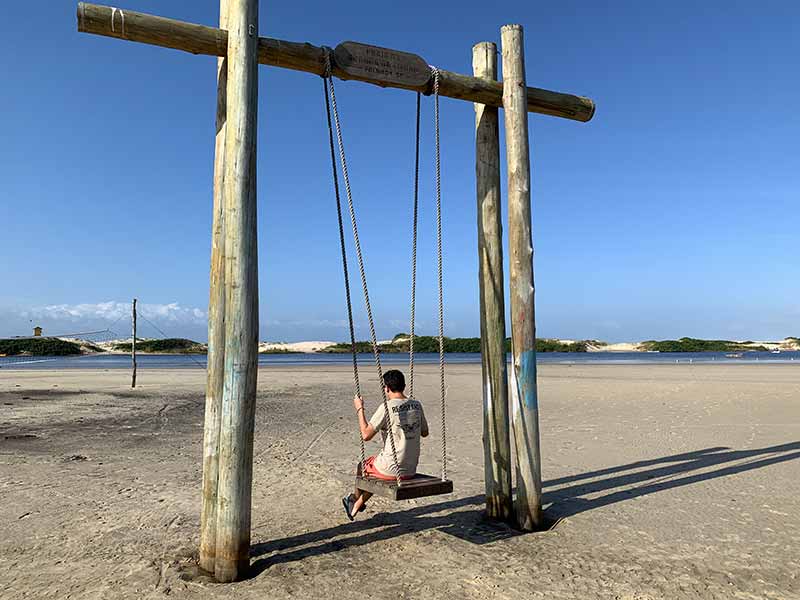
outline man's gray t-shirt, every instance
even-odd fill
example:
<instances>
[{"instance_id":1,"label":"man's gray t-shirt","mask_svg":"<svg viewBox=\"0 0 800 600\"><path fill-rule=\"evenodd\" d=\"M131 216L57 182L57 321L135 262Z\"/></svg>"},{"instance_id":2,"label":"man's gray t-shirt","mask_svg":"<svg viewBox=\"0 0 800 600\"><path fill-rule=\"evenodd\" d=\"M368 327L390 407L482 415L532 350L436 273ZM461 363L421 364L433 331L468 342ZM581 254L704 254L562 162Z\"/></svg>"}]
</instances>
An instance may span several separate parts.
<instances>
[{"instance_id":1,"label":"man's gray t-shirt","mask_svg":"<svg viewBox=\"0 0 800 600\"><path fill-rule=\"evenodd\" d=\"M421 403L412 399L389 399L388 404L392 433L394 438L400 477L416 475L420 452L420 436L428 434L428 426ZM383 402L381 403L369 422L375 430L381 432L383 440L383 448L376 458L374 465L382 474L394 476L396 474L390 441L387 434L388 428Z\"/></svg>"}]
</instances>

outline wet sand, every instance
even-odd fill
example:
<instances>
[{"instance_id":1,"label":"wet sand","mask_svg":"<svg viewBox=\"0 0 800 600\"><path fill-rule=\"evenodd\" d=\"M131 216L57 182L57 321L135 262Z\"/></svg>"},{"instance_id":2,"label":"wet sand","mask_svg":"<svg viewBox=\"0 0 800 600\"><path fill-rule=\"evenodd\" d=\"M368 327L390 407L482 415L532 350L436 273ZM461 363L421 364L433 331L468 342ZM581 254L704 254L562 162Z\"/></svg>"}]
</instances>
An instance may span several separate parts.
<instances>
[{"instance_id":1,"label":"wet sand","mask_svg":"<svg viewBox=\"0 0 800 600\"><path fill-rule=\"evenodd\" d=\"M482 519L481 381L479 365L455 365L448 370L448 444L454 495L401 503L376 499L354 524L345 519L339 498L351 485L358 444L352 404L352 374L345 366L261 368L254 463L252 578L222 586L196 572L204 379L203 369L140 370L137 390L131 390L125 371L0 371L0 598L32 598L351 598L361 595L407 598L601 598L635 600L662 598L800 598L800 367L793 365L545 365L540 368L540 397L545 505L548 517L561 520L552 531L525 535ZM438 377L435 365L418 367L415 385L433 424L438 423ZM439 433L436 427L423 449L422 470L438 473ZM366 368L362 376L369 406L375 407L374 374Z\"/></svg>"}]
</instances>

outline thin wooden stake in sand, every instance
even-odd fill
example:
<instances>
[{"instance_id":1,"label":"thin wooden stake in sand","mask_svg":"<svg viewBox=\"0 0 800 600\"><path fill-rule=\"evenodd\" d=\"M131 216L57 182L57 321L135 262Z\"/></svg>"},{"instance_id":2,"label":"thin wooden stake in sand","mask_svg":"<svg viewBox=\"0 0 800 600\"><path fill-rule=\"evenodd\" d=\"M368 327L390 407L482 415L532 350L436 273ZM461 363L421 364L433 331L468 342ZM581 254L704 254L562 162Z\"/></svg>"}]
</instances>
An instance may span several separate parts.
<instances>
[{"instance_id":1,"label":"thin wooden stake in sand","mask_svg":"<svg viewBox=\"0 0 800 600\"><path fill-rule=\"evenodd\" d=\"M137 315L136 311L137 299L134 298L132 302L132 350L131 354L132 362L132 374L131 387L135 388L136 386L137 368L136 353L137 321Z\"/></svg>"}]
</instances>

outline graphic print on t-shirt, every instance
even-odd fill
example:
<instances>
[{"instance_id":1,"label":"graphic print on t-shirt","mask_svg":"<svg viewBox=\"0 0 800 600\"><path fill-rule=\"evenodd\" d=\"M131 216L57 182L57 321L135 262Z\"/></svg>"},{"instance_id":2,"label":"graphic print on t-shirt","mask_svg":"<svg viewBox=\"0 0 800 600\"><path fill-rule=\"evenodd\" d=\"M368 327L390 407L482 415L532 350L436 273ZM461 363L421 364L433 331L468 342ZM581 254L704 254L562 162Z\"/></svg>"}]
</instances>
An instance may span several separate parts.
<instances>
[{"instance_id":1,"label":"graphic print on t-shirt","mask_svg":"<svg viewBox=\"0 0 800 600\"><path fill-rule=\"evenodd\" d=\"M411 438L418 437L421 424L421 420L418 415L422 413L422 408L419 402L412 400L399 406L393 406L390 410L398 416L400 425L404 433L407 440Z\"/></svg>"},{"instance_id":2,"label":"graphic print on t-shirt","mask_svg":"<svg viewBox=\"0 0 800 600\"><path fill-rule=\"evenodd\" d=\"M394 438L397 461L400 476L415 475L419 459L421 434L427 431L428 427L421 402L410 399L391 399L387 402L389 409L391 428L391 432ZM383 438L383 448L376 458L375 467L382 473L388 475L395 475L395 470L390 441L388 437L388 425L383 405L381 403L369 422L376 431L380 431Z\"/></svg>"}]
</instances>

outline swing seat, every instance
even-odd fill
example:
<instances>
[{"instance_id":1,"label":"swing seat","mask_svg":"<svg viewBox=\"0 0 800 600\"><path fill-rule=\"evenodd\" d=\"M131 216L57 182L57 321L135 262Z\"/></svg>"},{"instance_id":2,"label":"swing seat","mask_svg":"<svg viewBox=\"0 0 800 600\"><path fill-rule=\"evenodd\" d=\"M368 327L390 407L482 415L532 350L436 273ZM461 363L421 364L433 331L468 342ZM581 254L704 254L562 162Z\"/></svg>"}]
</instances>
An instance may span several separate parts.
<instances>
[{"instance_id":1,"label":"swing seat","mask_svg":"<svg viewBox=\"0 0 800 600\"><path fill-rule=\"evenodd\" d=\"M443 480L439 477L422 474L418 474L410 479L402 480L399 487L396 480L382 480L357 474L355 480L355 488L397 501L453 493L453 482L449 480Z\"/></svg>"}]
</instances>

